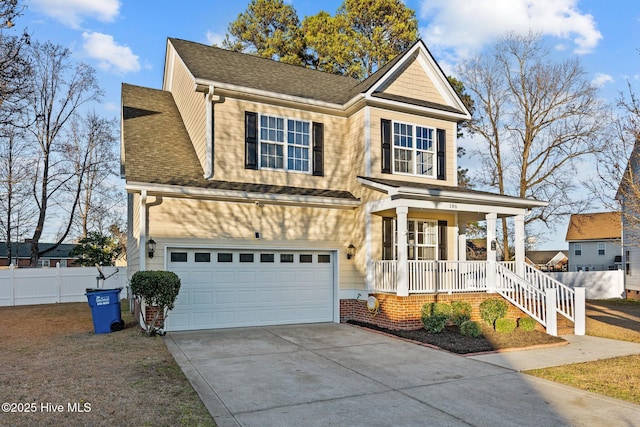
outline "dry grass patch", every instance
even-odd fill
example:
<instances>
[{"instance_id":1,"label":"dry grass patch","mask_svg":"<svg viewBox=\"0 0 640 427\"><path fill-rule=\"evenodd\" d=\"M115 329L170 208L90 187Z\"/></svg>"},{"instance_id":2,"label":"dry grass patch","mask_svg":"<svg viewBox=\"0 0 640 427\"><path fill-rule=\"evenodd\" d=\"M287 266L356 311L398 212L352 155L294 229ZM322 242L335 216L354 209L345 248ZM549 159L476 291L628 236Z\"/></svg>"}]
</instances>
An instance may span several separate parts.
<instances>
[{"instance_id":1,"label":"dry grass patch","mask_svg":"<svg viewBox=\"0 0 640 427\"><path fill-rule=\"evenodd\" d=\"M127 312L122 314L127 326L123 331L97 335L93 333L90 307L85 303L67 303L51 305L0 307L0 356L4 366L0 373L0 391L3 401L32 405L36 403L36 413L2 413L2 422L11 425L120 425L153 426L159 425L216 426L212 418L166 348L161 337L145 337ZM70 413L67 404L90 403L90 412ZM47 403L64 406L63 412L55 413L43 411Z\"/></svg>"},{"instance_id":2,"label":"dry grass patch","mask_svg":"<svg viewBox=\"0 0 640 427\"><path fill-rule=\"evenodd\" d=\"M640 404L640 355L632 355L623 357L528 371L526 373L536 376L600 394ZM626 300L601 300L596 301L588 301L586 305L586 331L587 335L640 343L640 301Z\"/></svg>"},{"instance_id":3,"label":"dry grass patch","mask_svg":"<svg viewBox=\"0 0 640 427\"><path fill-rule=\"evenodd\" d=\"M623 357L542 369L533 370L526 373L542 378L558 382L584 390L635 403L640 405L640 354Z\"/></svg>"}]
</instances>

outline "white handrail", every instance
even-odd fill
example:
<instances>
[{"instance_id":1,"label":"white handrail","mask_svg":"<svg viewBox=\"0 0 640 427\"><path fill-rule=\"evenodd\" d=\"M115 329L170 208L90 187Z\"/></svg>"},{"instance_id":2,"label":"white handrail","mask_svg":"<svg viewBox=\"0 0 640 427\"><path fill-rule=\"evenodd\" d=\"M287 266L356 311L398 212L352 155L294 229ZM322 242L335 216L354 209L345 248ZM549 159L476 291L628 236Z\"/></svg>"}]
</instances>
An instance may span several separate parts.
<instances>
[{"instance_id":1,"label":"white handrail","mask_svg":"<svg viewBox=\"0 0 640 427\"><path fill-rule=\"evenodd\" d=\"M575 291L571 288L558 281L541 271L525 263L524 273L525 275L524 279L538 289L544 292L547 289L555 289L556 293L556 299L557 311L562 315L568 319L575 322Z\"/></svg>"},{"instance_id":2,"label":"white handrail","mask_svg":"<svg viewBox=\"0 0 640 427\"><path fill-rule=\"evenodd\" d=\"M500 264L496 264L498 284L496 291L505 298L517 306L523 311L546 327L547 326L546 311L546 296L545 291L531 285L525 280L514 273L506 266Z\"/></svg>"}]
</instances>

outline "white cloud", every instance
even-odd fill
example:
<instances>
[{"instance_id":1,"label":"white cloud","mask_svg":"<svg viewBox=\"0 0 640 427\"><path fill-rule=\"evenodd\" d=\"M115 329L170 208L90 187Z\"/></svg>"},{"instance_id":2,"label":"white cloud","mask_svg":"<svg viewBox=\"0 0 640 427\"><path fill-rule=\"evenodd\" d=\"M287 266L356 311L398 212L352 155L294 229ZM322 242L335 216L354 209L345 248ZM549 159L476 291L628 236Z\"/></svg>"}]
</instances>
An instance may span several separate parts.
<instances>
[{"instance_id":1,"label":"white cloud","mask_svg":"<svg viewBox=\"0 0 640 427\"><path fill-rule=\"evenodd\" d=\"M579 54L588 53L595 48L602 37L596 26L593 16L579 12L577 0L423 0L420 12L421 18L430 23L420 31L427 45L445 49L452 49L457 57L467 57L470 53L479 51L486 43L490 43L498 36L507 32L515 32L521 34L532 32L557 37L572 44L574 52Z\"/></svg>"},{"instance_id":2,"label":"white cloud","mask_svg":"<svg viewBox=\"0 0 640 427\"><path fill-rule=\"evenodd\" d=\"M604 86L606 83L610 83L614 81L613 77L610 75L602 73L596 73L595 77L592 81L592 82L595 86L600 87Z\"/></svg>"},{"instance_id":3,"label":"white cloud","mask_svg":"<svg viewBox=\"0 0 640 427\"><path fill-rule=\"evenodd\" d=\"M74 28L79 28L82 21L86 18L92 18L100 21L107 22L113 21L119 12L120 0L31 0L29 6L39 12L58 20L64 24Z\"/></svg>"},{"instance_id":4,"label":"white cloud","mask_svg":"<svg viewBox=\"0 0 640 427\"><path fill-rule=\"evenodd\" d=\"M109 71L114 71L121 74L129 72L137 72L141 68L138 56L133 54L130 48L126 46L119 45L114 41L113 36L96 32L90 33L84 32L82 36L84 40L83 49L84 54L89 57L98 60L99 68Z\"/></svg>"},{"instance_id":5,"label":"white cloud","mask_svg":"<svg viewBox=\"0 0 640 427\"><path fill-rule=\"evenodd\" d=\"M224 35L210 31L207 31L206 36L207 42L212 45L221 46L224 39L225 39L225 35Z\"/></svg>"}]
</instances>

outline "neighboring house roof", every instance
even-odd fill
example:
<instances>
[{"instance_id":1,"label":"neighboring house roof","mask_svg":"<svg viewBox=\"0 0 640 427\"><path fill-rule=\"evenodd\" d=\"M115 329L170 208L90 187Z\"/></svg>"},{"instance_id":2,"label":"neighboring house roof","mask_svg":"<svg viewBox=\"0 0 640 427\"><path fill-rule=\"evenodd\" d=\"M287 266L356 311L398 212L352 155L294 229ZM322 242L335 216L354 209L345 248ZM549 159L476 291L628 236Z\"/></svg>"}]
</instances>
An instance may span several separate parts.
<instances>
[{"instance_id":1,"label":"neighboring house roof","mask_svg":"<svg viewBox=\"0 0 640 427\"><path fill-rule=\"evenodd\" d=\"M560 250L536 250L532 251L527 251L526 256L533 264L538 265L555 265L563 261L568 259L568 251Z\"/></svg>"},{"instance_id":2,"label":"neighboring house roof","mask_svg":"<svg viewBox=\"0 0 640 427\"><path fill-rule=\"evenodd\" d=\"M126 159L126 170L122 167L128 183L142 183L157 184L165 186L190 187L238 192L299 196L313 196L357 201L358 199L346 191L327 190L308 188L210 180L204 179L204 172L191 142L171 93L127 84L122 84L123 134L124 147L123 160Z\"/></svg>"},{"instance_id":3,"label":"neighboring house roof","mask_svg":"<svg viewBox=\"0 0 640 427\"><path fill-rule=\"evenodd\" d=\"M245 88L302 98L334 104L343 105L358 95L369 91L399 62L418 44L422 45L426 51L431 54L420 39L410 48L398 55L362 82L353 78L320 71L247 54L240 53L176 38L168 39L195 79L228 85L239 88ZM447 105L374 92L373 97L405 103L464 115L465 112Z\"/></svg>"},{"instance_id":4,"label":"neighboring house roof","mask_svg":"<svg viewBox=\"0 0 640 427\"><path fill-rule=\"evenodd\" d=\"M70 252L77 244L61 244L55 249L47 253L40 257L42 259L55 259L76 258L69 255ZM21 242L19 243L12 243L12 257L25 258L30 258L31 254L31 242ZM6 258L8 255L7 246L6 242L0 242L0 258ZM41 252L54 246L54 243L39 243L38 247Z\"/></svg>"},{"instance_id":5,"label":"neighboring house roof","mask_svg":"<svg viewBox=\"0 0 640 427\"><path fill-rule=\"evenodd\" d=\"M569 223L565 240L570 241L604 240L607 239L620 239L622 234L621 229L621 216L620 212L605 212L601 213L572 214Z\"/></svg>"}]
</instances>

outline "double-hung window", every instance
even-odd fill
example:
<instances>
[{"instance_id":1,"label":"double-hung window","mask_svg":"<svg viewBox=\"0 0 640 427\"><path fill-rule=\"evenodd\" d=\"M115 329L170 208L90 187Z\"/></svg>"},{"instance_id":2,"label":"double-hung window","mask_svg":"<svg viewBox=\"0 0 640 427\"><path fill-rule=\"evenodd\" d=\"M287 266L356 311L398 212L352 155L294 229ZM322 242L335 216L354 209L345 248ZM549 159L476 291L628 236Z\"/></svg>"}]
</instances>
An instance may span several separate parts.
<instances>
[{"instance_id":1,"label":"double-hung window","mask_svg":"<svg viewBox=\"0 0 640 427\"><path fill-rule=\"evenodd\" d=\"M297 120L265 115L260 115L260 168L281 169L295 171L306 172L310 172L310 123L306 121Z\"/></svg>"},{"instance_id":2,"label":"double-hung window","mask_svg":"<svg viewBox=\"0 0 640 427\"><path fill-rule=\"evenodd\" d=\"M437 260L438 236L438 222L431 220L417 220L409 219L407 222L407 232L406 239L408 260ZM388 260L397 260L397 249L399 241L396 220L391 218L385 218L383 221L383 259Z\"/></svg>"},{"instance_id":3,"label":"double-hung window","mask_svg":"<svg viewBox=\"0 0 640 427\"><path fill-rule=\"evenodd\" d=\"M599 243L601 242L597 243L597 251L599 256L605 255L605 243Z\"/></svg>"},{"instance_id":4,"label":"double-hung window","mask_svg":"<svg viewBox=\"0 0 640 427\"><path fill-rule=\"evenodd\" d=\"M435 176L434 159L435 155L434 134L434 129L410 124L395 122L393 124L393 160L394 173L402 173L433 177Z\"/></svg>"}]
</instances>

